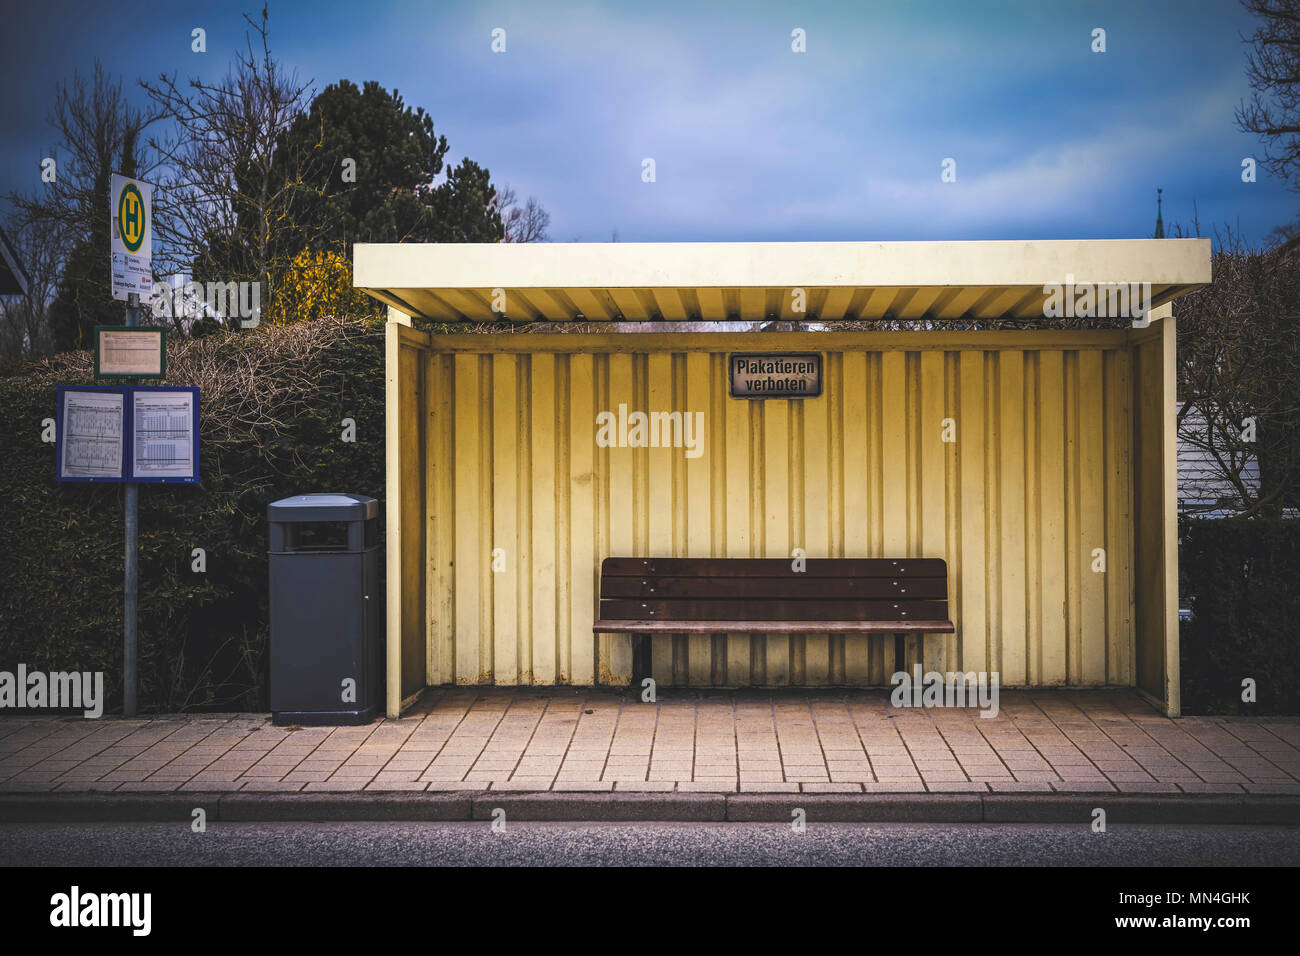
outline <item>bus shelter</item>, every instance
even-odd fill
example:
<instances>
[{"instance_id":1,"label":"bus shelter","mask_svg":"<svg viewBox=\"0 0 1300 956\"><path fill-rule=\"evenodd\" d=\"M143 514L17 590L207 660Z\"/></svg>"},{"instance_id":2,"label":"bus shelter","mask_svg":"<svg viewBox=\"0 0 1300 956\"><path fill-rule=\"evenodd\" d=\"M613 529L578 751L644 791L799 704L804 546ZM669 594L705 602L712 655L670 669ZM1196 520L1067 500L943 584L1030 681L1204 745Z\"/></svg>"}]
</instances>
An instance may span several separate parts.
<instances>
[{"instance_id":1,"label":"bus shelter","mask_svg":"<svg viewBox=\"0 0 1300 956\"><path fill-rule=\"evenodd\" d=\"M952 633L893 641L888 635L671 635L651 641L651 674L661 686L887 686L898 669L998 673L1002 687L1135 686L1171 715L1179 713L1174 299L1212 279L1208 239L774 243L358 244L353 283L389 307L386 362L387 713L395 717L429 685L621 685L633 676L630 636L592 633L605 557L938 557L947 562Z\"/></svg>"}]
</instances>

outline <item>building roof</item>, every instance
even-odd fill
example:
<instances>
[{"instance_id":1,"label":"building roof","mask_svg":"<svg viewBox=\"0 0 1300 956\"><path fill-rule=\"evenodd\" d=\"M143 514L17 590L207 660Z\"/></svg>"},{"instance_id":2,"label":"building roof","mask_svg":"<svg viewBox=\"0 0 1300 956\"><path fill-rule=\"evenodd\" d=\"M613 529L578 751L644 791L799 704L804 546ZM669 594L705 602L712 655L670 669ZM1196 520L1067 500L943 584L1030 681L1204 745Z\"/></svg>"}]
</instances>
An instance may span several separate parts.
<instances>
[{"instance_id":1,"label":"building roof","mask_svg":"<svg viewBox=\"0 0 1300 956\"><path fill-rule=\"evenodd\" d=\"M495 290L505 291L506 317L516 320L616 319L645 320L881 319L1041 318L1049 284L1150 282L1152 308L1212 281L1209 239L901 242L356 244L354 251L354 286L407 314L440 320L502 318L492 308ZM794 314L792 288L806 289L805 313Z\"/></svg>"}]
</instances>

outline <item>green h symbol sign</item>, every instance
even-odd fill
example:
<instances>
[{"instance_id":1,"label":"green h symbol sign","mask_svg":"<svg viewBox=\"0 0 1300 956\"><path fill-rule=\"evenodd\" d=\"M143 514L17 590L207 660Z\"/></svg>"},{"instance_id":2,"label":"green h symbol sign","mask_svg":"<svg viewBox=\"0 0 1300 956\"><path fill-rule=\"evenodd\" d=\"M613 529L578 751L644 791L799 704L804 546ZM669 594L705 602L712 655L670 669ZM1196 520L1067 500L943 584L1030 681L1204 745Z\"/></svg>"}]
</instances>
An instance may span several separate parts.
<instances>
[{"instance_id":1,"label":"green h symbol sign","mask_svg":"<svg viewBox=\"0 0 1300 956\"><path fill-rule=\"evenodd\" d=\"M142 245L145 231L143 199L135 183L128 183L121 191L118 209L118 223L119 237L128 252L135 253L139 251Z\"/></svg>"}]
</instances>

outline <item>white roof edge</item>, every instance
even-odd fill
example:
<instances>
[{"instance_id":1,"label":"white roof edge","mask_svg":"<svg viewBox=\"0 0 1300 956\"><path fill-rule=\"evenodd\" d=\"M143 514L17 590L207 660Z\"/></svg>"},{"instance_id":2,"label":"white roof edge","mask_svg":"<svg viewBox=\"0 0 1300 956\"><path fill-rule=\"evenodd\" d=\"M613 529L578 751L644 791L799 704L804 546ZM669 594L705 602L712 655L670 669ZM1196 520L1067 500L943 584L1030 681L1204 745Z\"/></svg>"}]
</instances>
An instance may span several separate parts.
<instances>
[{"instance_id":1,"label":"white roof edge","mask_svg":"<svg viewBox=\"0 0 1300 956\"><path fill-rule=\"evenodd\" d=\"M437 288L659 288L999 286L1032 286L1067 282L1150 282L1157 285L1199 285L1211 282L1211 248L1209 238L1182 239L1028 240L866 242L767 242L360 244L354 246L354 286L365 289Z\"/></svg>"}]
</instances>

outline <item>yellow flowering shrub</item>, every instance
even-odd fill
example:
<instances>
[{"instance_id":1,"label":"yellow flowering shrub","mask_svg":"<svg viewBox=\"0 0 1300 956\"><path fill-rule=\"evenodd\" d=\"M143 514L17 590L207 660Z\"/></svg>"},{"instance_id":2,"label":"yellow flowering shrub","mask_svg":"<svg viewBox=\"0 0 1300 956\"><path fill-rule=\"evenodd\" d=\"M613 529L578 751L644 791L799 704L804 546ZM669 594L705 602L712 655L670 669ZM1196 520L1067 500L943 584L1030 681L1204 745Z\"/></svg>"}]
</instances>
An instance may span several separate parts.
<instances>
[{"instance_id":1,"label":"yellow flowering shrub","mask_svg":"<svg viewBox=\"0 0 1300 956\"><path fill-rule=\"evenodd\" d=\"M315 252L304 250L296 256L275 285L264 318L275 326L323 318L374 316L379 310L377 303L363 292L353 288L351 266L345 257L333 251Z\"/></svg>"}]
</instances>

